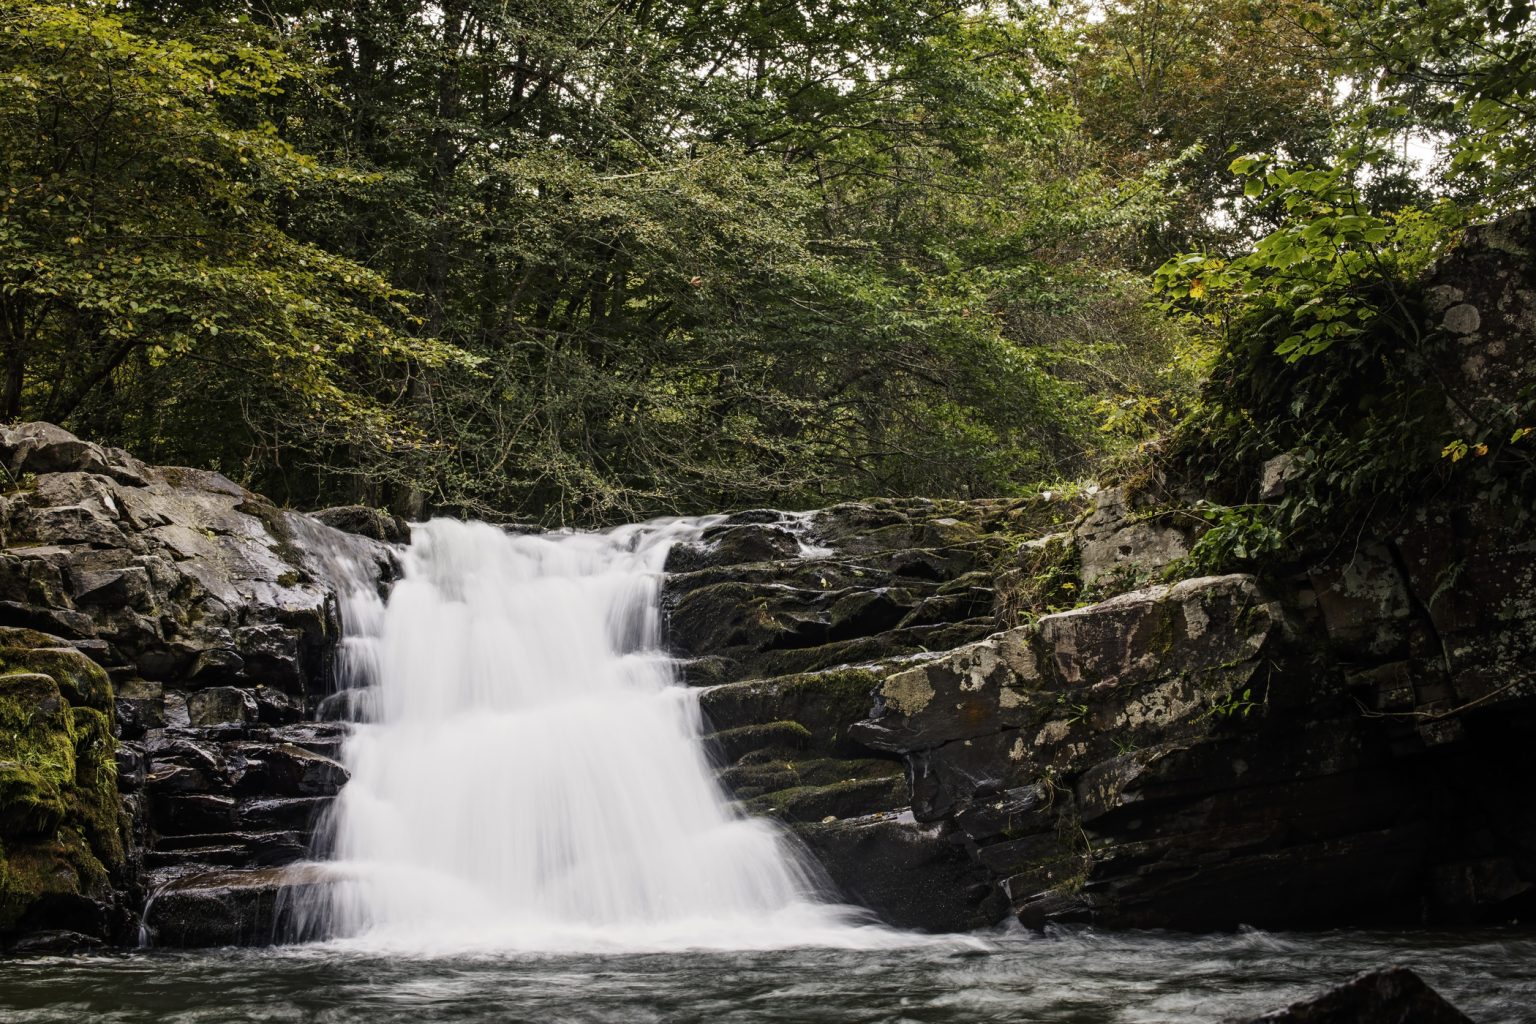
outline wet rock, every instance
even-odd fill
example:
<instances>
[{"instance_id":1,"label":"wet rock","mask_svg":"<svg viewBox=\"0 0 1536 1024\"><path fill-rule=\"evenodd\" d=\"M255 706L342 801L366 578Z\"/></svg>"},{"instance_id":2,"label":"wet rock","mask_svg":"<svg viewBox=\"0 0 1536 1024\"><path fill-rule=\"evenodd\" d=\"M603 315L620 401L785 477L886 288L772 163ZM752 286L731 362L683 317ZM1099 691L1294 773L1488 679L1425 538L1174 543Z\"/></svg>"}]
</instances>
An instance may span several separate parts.
<instances>
[{"instance_id":1,"label":"wet rock","mask_svg":"<svg viewBox=\"0 0 1536 1024\"><path fill-rule=\"evenodd\" d=\"M14 601L0 601L0 625L8 627L20 627L46 632L57 636L66 641L89 638L94 632L93 622L88 615L74 610L42 607Z\"/></svg>"},{"instance_id":2,"label":"wet rock","mask_svg":"<svg viewBox=\"0 0 1536 1024\"><path fill-rule=\"evenodd\" d=\"M66 930L40 930L31 932L6 947L6 952L18 956L55 955L75 954L100 949L105 943L99 935Z\"/></svg>"},{"instance_id":3,"label":"wet rock","mask_svg":"<svg viewBox=\"0 0 1536 1024\"><path fill-rule=\"evenodd\" d=\"M997 902L985 871L971 860L959 838L942 826L921 826L902 814L888 813L869 817L800 826L796 831L819 860L836 889L848 900L872 910L883 920L898 927L947 932L967 931L995 922L1003 909Z\"/></svg>"},{"instance_id":4,"label":"wet rock","mask_svg":"<svg viewBox=\"0 0 1536 1024\"><path fill-rule=\"evenodd\" d=\"M162 837L151 853L159 856L149 860L150 866L175 866L219 863L228 866L258 867L287 865L308 858L310 837L305 832L294 830L267 830Z\"/></svg>"},{"instance_id":5,"label":"wet rock","mask_svg":"<svg viewBox=\"0 0 1536 1024\"><path fill-rule=\"evenodd\" d=\"M864 718L873 704L873 693L881 678L876 668L855 667L733 683L709 688L700 695L700 707L715 726L725 729L737 729L777 722L793 722L801 728L805 744L827 752L857 752L845 739L849 725Z\"/></svg>"},{"instance_id":6,"label":"wet rock","mask_svg":"<svg viewBox=\"0 0 1536 1024\"><path fill-rule=\"evenodd\" d=\"M286 693L268 686L258 686L254 691L254 697L256 701L258 718L261 723L271 725L283 725L298 722L304 718L304 708L302 702Z\"/></svg>"},{"instance_id":7,"label":"wet rock","mask_svg":"<svg viewBox=\"0 0 1536 1024\"><path fill-rule=\"evenodd\" d=\"M317 706L315 717L324 722L363 722L369 720L376 706L377 694L373 687L355 687L338 691L323 698Z\"/></svg>"},{"instance_id":8,"label":"wet rock","mask_svg":"<svg viewBox=\"0 0 1536 1024\"><path fill-rule=\"evenodd\" d=\"M187 695L183 693L171 691L165 693L162 702L165 726L172 729L187 729L191 727Z\"/></svg>"},{"instance_id":9,"label":"wet rock","mask_svg":"<svg viewBox=\"0 0 1536 1024\"><path fill-rule=\"evenodd\" d=\"M340 760L340 751L351 731L350 726L344 723L328 722L300 722L267 730L263 736L271 742L292 744L314 753L336 760Z\"/></svg>"},{"instance_id":10,"label":"wet rock","mask_svg":"<svg viewBox=\"0 0 1536 1024\"><path fill-rule=\"evenodd\" d=\"M250 691L233 687L215 687L193 693L187 699L189 721L193 728L210 728L222 726L243 726L256 720L258 713L257 701Z\"/></svg>"},{"instance_id":11,"label":"wet rock","mask_svg":"<svg viewBox=\"0 0 1536 1024\"><path fill-rule=\"evenodd\" d=\"M1448 1003L1411 970L1401 967L1388 968L1364 973L1322 995L1295 1003L1288 1007L1255 1017L1234 1020L1229 1024L1409 1024L1472 1024L1467 1017Z\"/></svg>"},{"instance_id":12,"label":"wet rock","mask_svg":"<svg viewBox=\"0 0 1536 1024\"><path fill-rule=\"evenodd\" d=\"M407 544L410 540L410 526L403 518L378 509L362 506L341 506L324 509L312 514L313 518L334 529L390 544Z\"/></svg>"},{"instance_id":13,"label":"wet rock","mask_svg":"<svg viewBox=\"0 0 1536 1024\"><path fill-rule=\"evenodd\" d=\"M159 871L284 863L300 855L317 812L346 780L336 761L344 733L302 722L306 711L330 685L330 663L339 628L337 592L341 586L382 586L397 571L383 537L402 539L400 523L338 513L326 517L369 536L339 532L322 522L276 508L215 472L146 466L123 453L87 442L46 423L0 428L0 462L19 483L0 504L0 833L0 945L36 932L65 929L103 938L122 938L143 895L142 866Z\"/></svg>"},{"instance_id":14,"label":"wet rock","mask_svg":"<svg viewBox=\"0 0 1536 1024\"><path fill-rule=\"evenodd\" d=\"M291 830L307 833L312 831L317 819L331 803L330 797L275 797L241 801L238 808L238 824L243 828L257 830ZM226 821L218 828L207 829L203 831L228 831L228 825Z\"/></svg>"},{"instance_id":15,"label":"wet rock","mask_svg":"<svg viewBox=\"0 0 1536 1024\"><path fill-rule=\"evenodd\" d=\"M303 639L303 630L273 624L242 627L235 632L235 642L248 676L290 693L302 693L305 681Z\"/></svg>"},{"instance_id":16,"label":"wet rock","mask_svg":"<svg viewBox=\"0 0 1536 1024\"><path fill-rule=\"evenodd\" d=\"M319 897L330 881L317 868L284 868L199 872L171 878L155 891L145 910L144 925L151 945L166 947L194 947L271 945L302 932L303 921L293 919L306 900Z\"/></svg>"},{"instance_id":17,"label":"wet rock","mask_svg":"<svg viewBox=\"0 0 1536 1024\"><path fill-rule=\"evenodd\" d=\"M825 822L832 819L850 819L888 811L899 811L910 799L906 777L899 765L883 762L878 774L868 773L861 777L852 777L824 785L788 785L769 794L747 800L744 805L753 814L769 816L788 822Z\"/></svg>"},{"instance_id":18,"label":"wet rock","mask_svg":"<svg viewBox=\"0 0 1536 1024\"><path fill-rule=\"evenodd\" d=\"M801 543L795 531L775 523L743 523L738 520L705 530L698 542L676 545L669 554L667 564L668 572L687 572L705 568L797 558L800 554Z\"/></svg>"},{"instance_id":19,"label":"wet rock","mask_svg":"<svg viewBox=\"0 0 1536 1024\"><path fill-rule=\"evenodd\" d=\"M127 566L122 568L78 572L74 579L74 600L80 604L115 608L127 606L146 612L152 607L151 585L147 570L141 566Z\"/></svg>"},{"instance_id":20,"label":"wet rock","mask_svg":"<svg viewBox=\"0 0 1536 1024\"><path fill-rule=\"evenodd\" d=\"M237 826L237 802L233 797L202 793L158 797L152 803L152 820L157 830L167 835L216 833L234 830Z\"/></svg>"},{"instance_id":21,"label":"wet rock","mask_svg":"<svg viewBox=\"0 0 1536 1024\"><path fill-rule=\"evenodd\" d=\"M271 745L248 742L228 744L225 748L229 756L240 759L242 765L236 791L241 793L268 796L333 796L348 781L348 772L343 766L329 758L292 744Z\"/></svg>"},{"instance_id":22,"label":"wet rock","mask_svg":"<svg viewBox=\"0 0 1536 1024\"><path fill-rule=\"evenodd\" d=\"M125 739L136 739L144 736L148 730L164 728L165 722L165 695L162 683L133 678L125 681L119 685L114 703L121 736Z\"/></svg>"},{"instance_id":23,"label":"wet rock","mask_svg":"<svg viewBox=\"0 0 1536 1024\"><path fill-rule=\"evenodd\" d=\"M146 756L142 746L128 742L119 742L115 753L117 772L117 787L121 793L133 793L147 782Z\"/></svg>"},{"instance_id":24,"label":"wet rock","mask_svg":"<svg viewBox=\"0 0 1536 1024\"><path fill-rule=\"evenodd\" d=\"M242 679L246 662L235 651L227 648L210 648L199 651L193 656L190 668L186 670L185 675L188 680L200 683Z\"/></svg>"},{"instance_id":25,"label":"wet rock","mask_svg":"<svg viewBox=\"0 0 1536 1024\"><path fill-rule=\"evenodd\" d=\"M7 497L6 551L0 561L0 623L41 628L70 640L102 642L95 650L113 667L159 681L205 680L214 684L264 683L300 694L335 636L333 553L349 545L347 559L385 572L389 556L383 544L331 531L319 523L277 509L218 474L198 470L148 467L118 452L85 442L49 424L25 424L0 431L0 456L15 473L35 473L35 484Z\"/></svg>"}]
</instances>

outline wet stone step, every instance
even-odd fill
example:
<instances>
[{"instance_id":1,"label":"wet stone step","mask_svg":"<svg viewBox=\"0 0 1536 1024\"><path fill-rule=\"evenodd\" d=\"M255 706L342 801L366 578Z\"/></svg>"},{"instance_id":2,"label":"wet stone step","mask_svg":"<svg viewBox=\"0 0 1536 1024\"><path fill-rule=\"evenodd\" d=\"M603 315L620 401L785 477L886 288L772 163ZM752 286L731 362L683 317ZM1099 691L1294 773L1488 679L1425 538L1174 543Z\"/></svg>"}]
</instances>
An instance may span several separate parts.
<instances>
[{"instance_id":1,"label":"wet stone step","mask_svg":"<svg viewBox=\"0 0 1536 1024\"><path fill-rule=\"evenodd\" d=\"M249 866L252 862L252 849L242 845L193 847L180 850L150 849L143 853L145 867L153 868L195 864L228 867Z\"/></svg>"},{"instance_id":2,"label":"wet stone step","mask_svg":"<svg viewBox=\"0 0 1536 1024\"><path fill-rule=\"evenodd\" d=\"M306 833L312 832L321 814L333 801L328 797L278 797L274 798L248 800L241 803L238 809L238 824L244 828L257 829L297 830Z\"/></svg>"},{"instance_id":3,"label":"wet stone step","mask_svg":"<svg viewBox=\"0 0 1536 1024\"><path fill-rule=\"evenodd\" d=\"M154 845L154 853L171 854L221 848L239 848L246 851L246 857L238 863L254 866L276 866L306 859L309 851L309 835L304 832L290 830L260 832L240 832L160 837ZM211 860L207 863L227 863Z\"/></svg>"},{"instance_id":4,"label":"wet stone step","mask_svg":"<svg viewBox=\"0 0 1536 1024\"><path fill-rule=\"evenodd\" d=\"M232 764L236 765L233 781L237 793L244 795L313 796L332 796L348 781L348 772L343 766L330 758L292 743L269 744L253 742L228 743L224 749Z\"/></svg>"},{"instance_id":5,"label":"wet stone step","mask_svg":"<svg viewBox=\"0 0 1536 1024\"><path fill-rule=\"evenodd\" d=\"M199 834L229 831L236 826L236 802L232 797L209 794L185 794L170 796L156 795L151 802L151 822L155 830L162 834Z\"/></svg>"},{"instance_id":6,"label":"wet stone step","mask_svg":"<svg viewBox=\"0 0 1536 1024\"><path fill-rule=\"evenodd\" d=\"M339 761L344 743L351 733L352 727L350 722L305 722L266 730L262 736L274 743L284 743L299 747L319 755Z\"/></svg>"}]
</instances>

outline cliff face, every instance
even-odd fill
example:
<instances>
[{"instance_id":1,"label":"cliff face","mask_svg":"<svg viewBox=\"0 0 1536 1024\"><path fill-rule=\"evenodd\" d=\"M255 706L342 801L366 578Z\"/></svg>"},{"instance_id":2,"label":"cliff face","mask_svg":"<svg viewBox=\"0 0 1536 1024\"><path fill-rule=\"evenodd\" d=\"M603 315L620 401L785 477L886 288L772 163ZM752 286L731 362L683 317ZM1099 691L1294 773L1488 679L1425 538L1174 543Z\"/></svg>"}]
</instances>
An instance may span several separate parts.
<instances>
[{"instance_id":1,"label":"cliff face","mask_svg":"<svg viewBox=\"0 0 1536 1024\"><path fill-rule=\"evenodd\" d=\"M1536 816L1523 792L1533 761L1536 564L1523 521L1488 501L1418 510L1403 531L1276 581L1229 575L1148 587L995 633L998 567L1040 550L1017 535L1077 512L1069 501L940 505L917 502L840 506L794 522L803 543L833 550L677 574L671 581L673 645L713 682L701 699L715 726L722 779L752 811L780 816L810 845L844 893L899 924L936 929L975 927L1014 914L1029 925L1084 919L1111 926L1202 928L1505 920L1529 913L1536 879ZM1143 530L1116 492L1101 493L1066 546L1093 560L1107 530ZM784 524L740 522L724 537L785 530ZM879 543L857 524L873 517L889 523ZM679 557L733 558L733 543ZM1178 551L1182 541L1167 537L1144 550ZM905 546L943 533L946 543ZM900 574L920 564L921 580Z\"/></svg>"},{"instance_id":2,"label":"cliff face","mask_svg":"<svg viewBox=\"0 0 1536 1024\"><path fill-rule=\"evenodd\" d=\"M0 839L0 943L75 945L87 941L132 941L146 896L158 892L157 911L176 939L221 941L234 930L262 927L213 908L214 930L198 935L196 917L179 910L177 887L205 893L259 877L238 872L304 857L314 815L347 777L333 760L342 726L312 721L327 685L339 627L337 591L347 577L385 579L391 567L387 547L280 510L215 473L149 467L122 452L90 444L46 423L0 429L0 457L6 484L0 505Z\"/></svg>"}]
</instances>

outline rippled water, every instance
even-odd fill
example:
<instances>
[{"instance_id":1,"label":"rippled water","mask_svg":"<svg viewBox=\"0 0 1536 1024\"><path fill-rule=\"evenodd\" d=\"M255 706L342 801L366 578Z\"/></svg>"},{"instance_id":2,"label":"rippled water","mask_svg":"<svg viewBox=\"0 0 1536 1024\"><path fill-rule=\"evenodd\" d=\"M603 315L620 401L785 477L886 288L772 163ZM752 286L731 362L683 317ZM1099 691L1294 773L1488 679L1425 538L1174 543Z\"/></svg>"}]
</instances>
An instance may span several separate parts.
<instances>
[{"instance_id":1,"label":"rippled water","mask_svg":"<svg viewBox=\"0 0 1536 1024\"><path fill-rule=\"evenodd\" d=\"M1536 1023L1536 934L1515 932L1270 934L1254 932L1196 938L1145 933L1097 934L1077 930L1045 936L999 936L985 942L860 951L800 949L763 952L491 957L420 959L378 956L326 945L270 950L172 952L0 961L0 1021L20 1022L304 1022L308 1024L426 1022L625 1022L759 1022L823 1024L886 1022L1206 1022L1273 1009L1368 969L1395 962L1412 967L1480 1024Z\"/></svg>"}]
</instances>

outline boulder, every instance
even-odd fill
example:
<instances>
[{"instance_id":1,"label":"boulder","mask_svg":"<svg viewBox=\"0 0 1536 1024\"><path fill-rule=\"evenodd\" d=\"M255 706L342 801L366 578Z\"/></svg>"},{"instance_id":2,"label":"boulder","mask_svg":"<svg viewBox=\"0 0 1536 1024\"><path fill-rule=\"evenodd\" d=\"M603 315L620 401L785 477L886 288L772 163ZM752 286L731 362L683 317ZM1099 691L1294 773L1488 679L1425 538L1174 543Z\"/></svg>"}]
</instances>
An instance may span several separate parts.
<instances>
[{"instance_id":1,"label":"boulder","mask_svg":"<svg viewBox=\"0 0 1536 1024\"><path fill-rule=\"evenodd\" d=\"M192 693L188 698L188 713L191 726L200 730L224 726L243 726L255 720L259 711L254 695L249 691L234 687L215 687Z\"/></svg>"},{"instance_id":2,"label":"boulder","mask_svg":"<svg viewBox=\"0 0 1536 1024\"><path fill-rule=\"evenodd\" d=\"M797 830L843 898L873 911L883 920L897 927L942 932L967 932L994 923L1004 910L995 897L986 872L968 856L961 837L945 826L923 826L907 815L893 812L808 825Z\"/></svg>"},{"instance_id":3,"label":"boulder","mask_svg":"<svg viewBox=\"0 0 1536 1024\"><path fill-rule=\"evenodd\" d=\"M156 889L145 908L143 927L146 940L154 946L193 947L270 945L301 937L312 937L305 932L302 910L307 900L321 898L330 881L324 870L311 865L240 870L193 872L173 875Z\"/></svg>"},{"instance_id":4,"label":"boulder","mask_svg":"<svg viewBox=\"0 0 1536 1024\"><path fill-rule=\"evenodd\" d=\"M1073 530L1078 549L1083 586L1110 593L1145 584L1158 571L1189 554L1194 538L1192 528L1183 522L1137 511L1124 488L1110 487L1097 492L1090 510Z\"/></svg>"},{"instance_id":5,"label":"boulder","mask_svg":"<svg viewBox=\"0 0 1536 1024\"><path fill-rule=\"evenodd\" d=\"M1502 780L1525 777L1528 745L1517 740L1531 719L1510 711L1472 719L1483 745L1521 763L1479 773L1477 757L1421 760L1428 740L1413 741L1416 718L1363 717L1363 685L1380 694L1408 690L1407 708L1423 707L1411 669L1360 676L1327 666L1341 643L1365 657L1376 649L1377 627L1343 635L1315 605L1297 617L1254 577L1225 575L1154 587L1049 616L912 666L884 670L870 716L847 727L850 740L905 757L913 820L956 832L999 903L1029 926L1084 920L1110 926L1212 929L1253 922L1266 927L1300 927L1373 921L1405 923L1431 908L1451 921L1521 915L1533 900L1533 864L1513 829L1503 855L1493 857L1461 823L1476 814L1455 792L1480 791L1483 807L1514 807L1522 799ZM1372 616L1412 615L1407 601ZM969 899L963 887L949 891L954 902Z\"/></svg>"},{"instance_id":6,"label":"boulder","mask_svg":"<svg viewBox=\"0 0 1536 1024\"><path fill-rule=\"evenodd\" d=\"M25 631L6 630L0 662L0 947L24 944L39 933L77 932L98 942L110 936L125 913L121 892L129 868L120 827L121 808L117 786L117 759L112 734L112 688L106 673L59 638Z\"/></svg>"},{"instance_id":7,"label":"boulder","mask_svg":"<svg viewBox=\"0 0 1536 1024\"><path fill-rule=\"evenodd\" d=\"M1449 1004L1412 971L1403 967L1390 967L1385 969L1362 973L1350 981L1319 996L1297 1002L1286 1008L1254 1017L1232 1020L1229 1024L1411 1024L1471 1024L1470 1019Z\"/></svg>"},{"instance_id":8,"label":"boulder","mask_svg":"<svg viewBox=\"0 0 1536 1024\"><path fill-rule=\"evenodd\" d=\"M357 505L327 508L311 514L314 519L336 530L391 544L408 544L410 540L410 526L404 519L380 509Z\"/></svg>"},{"instance_id":9,"label":"boulder","mask_svg":"<svg viewBox=\"0 0 1536 1024\"><path fill-rule=\"evenodd\" d=\"M385 544L331 529L316 521L280 510L219 474L200 470L149 467L118 451L83 441L51 424L34 423L0 429L0 459L17 480L27 474L28 485L7 495L1 528L7 548L0 557L0 625L40 628L74 642L115 672L164 682L202 680L215 685L264 683L298 694L322 670L326 651L336 635L335 592L357 584L339 575L371 575L375 581L391 578L394 563Z\"/></svg>"}]
</instances>

